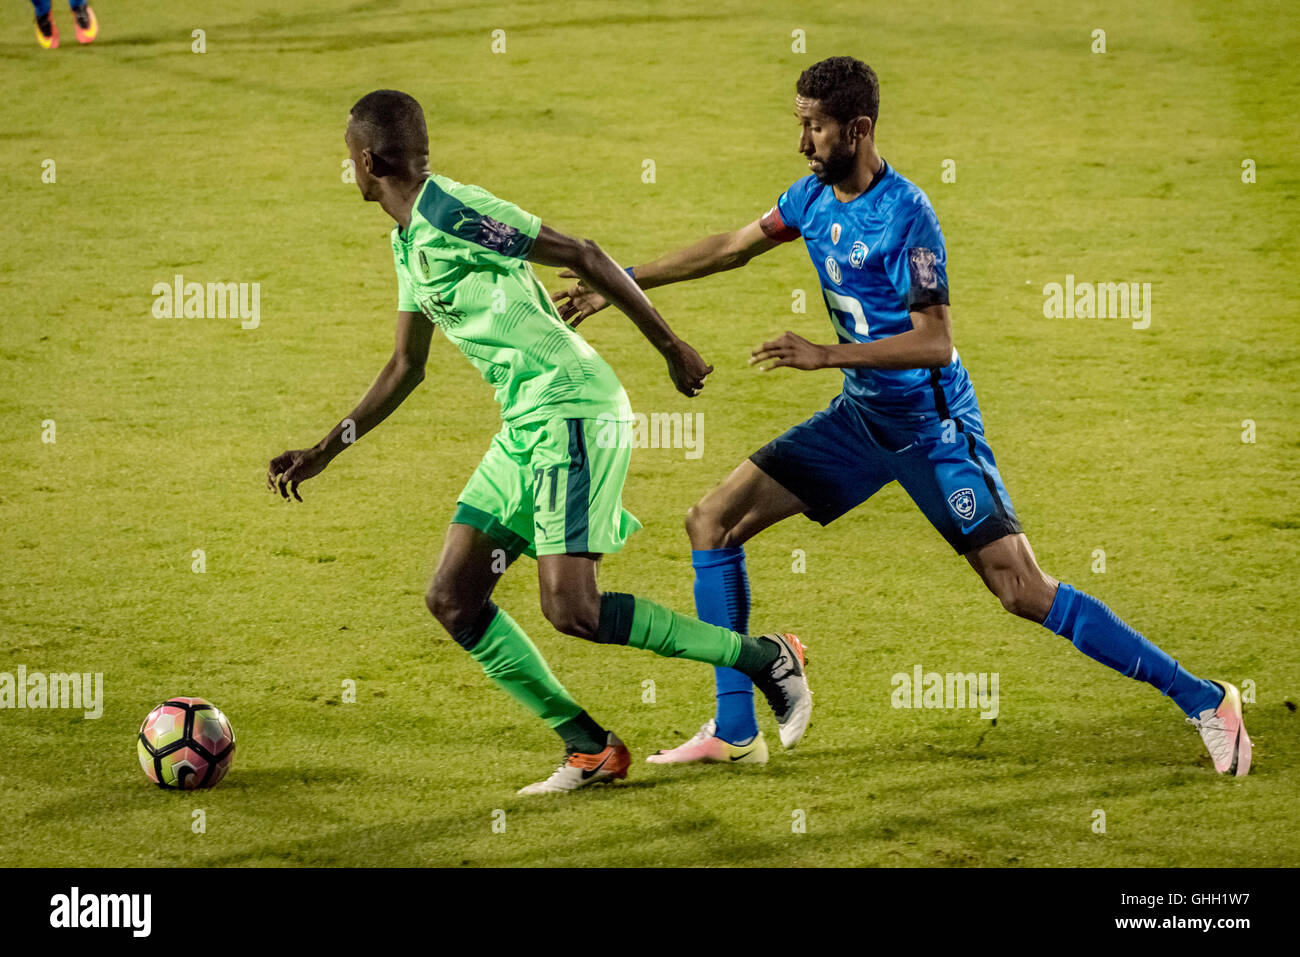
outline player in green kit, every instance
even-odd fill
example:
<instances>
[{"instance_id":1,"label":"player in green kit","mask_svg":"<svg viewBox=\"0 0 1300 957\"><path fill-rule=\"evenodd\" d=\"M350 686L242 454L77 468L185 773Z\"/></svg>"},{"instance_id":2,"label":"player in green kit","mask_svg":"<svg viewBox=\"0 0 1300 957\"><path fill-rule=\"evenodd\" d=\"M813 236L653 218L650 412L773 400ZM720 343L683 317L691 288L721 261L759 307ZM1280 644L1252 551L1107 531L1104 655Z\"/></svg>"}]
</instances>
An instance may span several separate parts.
<instances>
[{"instance_id":1,"label":"player in green kit","mask_svg":"<svg viewBox=\"0 0 1300 957\"><path fill-rule=\"evenodd\" d=\"M591 241L575 239L548 228L538 218L480 189L429 172L425 118L417 101L402 92L383 90L367 94L351 110L345 136L363 199L378 203L395 221L392 244L398 283L397 336L393 355L358 406L314 447L284 452L269 464L267 483L287 499L345 448L385 419L423 379L433 329L437 326L493 386L504 423L459 497L426 601L431 613L496 683L558 733L565 744L566 759L548 779L521 789L521 793L558 792L625 776L631 759L626 746L578 705L550 671L536 646L490 595L505 568L522 553L537 560L542 611L549 622L565 634L733 668L749 675L771 703L784 745L794 747L807 726L812 706L799 639L786 633L753 637L705 623L630 594L601 592L595 579L600 556L618 551L640 523L620 503L631 445L610 422L632 420L627 396L612 369L562 320L528 263L569 268L628 315L666 360L673 383L687 397L697 394L712 367L672 331L629 276Z\"/></svg>"}]
</instances>

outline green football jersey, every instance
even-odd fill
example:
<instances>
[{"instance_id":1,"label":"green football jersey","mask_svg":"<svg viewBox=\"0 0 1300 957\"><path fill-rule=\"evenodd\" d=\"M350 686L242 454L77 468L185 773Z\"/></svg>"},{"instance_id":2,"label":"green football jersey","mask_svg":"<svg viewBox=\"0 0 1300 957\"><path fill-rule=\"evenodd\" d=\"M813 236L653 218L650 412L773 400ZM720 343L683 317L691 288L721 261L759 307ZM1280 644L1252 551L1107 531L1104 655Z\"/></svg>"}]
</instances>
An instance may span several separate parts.
<instances>
[{"instance_id":1,"label":"green football jersey","mask_svg":"<svg viewBox=\"0 0 1300 957\"><path fill-rule=\"evenodd\" d=\"M392 244L398 281L398 310L422 312L456 345L494 389L503 421L513 426L555 418L595 418L602 413L631 416L626 393L612 369L585 340L561 320L546 291L526 260L540 228L540 219L480 188L434 174L424 184L413 207L408 229L393 228Z\"/></svg>"}]
</instances>

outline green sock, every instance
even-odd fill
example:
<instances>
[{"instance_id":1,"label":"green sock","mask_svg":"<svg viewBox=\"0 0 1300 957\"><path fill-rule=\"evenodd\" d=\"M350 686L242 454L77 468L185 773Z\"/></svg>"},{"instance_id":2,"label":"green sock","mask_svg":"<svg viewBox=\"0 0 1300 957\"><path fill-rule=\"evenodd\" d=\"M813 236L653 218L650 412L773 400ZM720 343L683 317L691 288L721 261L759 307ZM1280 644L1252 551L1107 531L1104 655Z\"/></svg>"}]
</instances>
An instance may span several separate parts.
<instances>
[{"instance_id":1,"label":"green sock","mask_svg":"<svg viewBox=\"0 0 1300 957\"><path fill-rule=\"evenodd\" d=\"M607 746L608 732L583 710L576 716L553 728L563 739L567 753L595 754L603 750Z\"/></svg>"},{"instance_id":2,"label":"green sock","mask_svg":"<svg viewBox=\"0 0 1300 957\"><path fill-rule=\"evenodd\" d=\"M487 676L531 712L544 720L553 729L557 729L584 712L553 675L539 651L526 634L504 610L499 610L469 654L479 662Z\"/></svg>"},{"instance_id":3,"label":"green sock","mask_svg":"<svg viewBox=\"0 0 1300 957\"><path fill-rule=\"evenodd\" d=\"M744 637L737 632L684 615L648 600L636 597L627 644L633 647L646 649L664 657L680 657L724 667L733 667L741 651Z\"/></svg>"},{"instance_id":4,"label":"green sock","mask_svg":"<svg viewBox=\"0 0 1300 957\"><path fill-rule=\"evenodd\" d=\"M768 673L771 666L780 655L780 648L774 640L761 636L742 636L742 647L736 661L732 667L755 680Z\"/></svg>"}]
</instances>

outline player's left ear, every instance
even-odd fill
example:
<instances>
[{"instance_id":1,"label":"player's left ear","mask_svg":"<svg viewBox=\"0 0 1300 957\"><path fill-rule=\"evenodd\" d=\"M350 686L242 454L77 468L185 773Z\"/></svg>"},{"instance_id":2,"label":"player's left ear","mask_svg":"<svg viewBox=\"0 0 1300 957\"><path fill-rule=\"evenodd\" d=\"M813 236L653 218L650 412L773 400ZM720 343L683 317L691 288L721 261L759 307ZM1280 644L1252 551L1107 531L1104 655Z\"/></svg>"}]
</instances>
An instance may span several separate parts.
<instances>
[{"instance_id":1,"label":"player's left ear","mask_svg":"<svg viewBox=\"0 0 1300 957\"><path fill-rule=\"evenodd\" d=\"M874 133L874 125L870 117L866 116L860 116L849 122L847 131L849 136L852 141L859 141L870 140Z\"/></svg>"}]
</instances>

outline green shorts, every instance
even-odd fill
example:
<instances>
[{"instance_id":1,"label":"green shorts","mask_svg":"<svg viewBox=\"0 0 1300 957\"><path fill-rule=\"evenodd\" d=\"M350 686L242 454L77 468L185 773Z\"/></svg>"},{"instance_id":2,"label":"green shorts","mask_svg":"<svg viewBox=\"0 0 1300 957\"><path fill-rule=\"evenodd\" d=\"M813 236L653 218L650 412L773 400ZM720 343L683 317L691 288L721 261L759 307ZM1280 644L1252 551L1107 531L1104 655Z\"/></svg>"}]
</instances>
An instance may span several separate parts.
<instances>
[{"instance_id":1,"label":"green shorts","mask_svg":"<svg viewBox=\"0 0 1300 957\"><path fill-rule=\"evenodd\" d=\"M630 459L630 443L606 440L619 432L609 420L556 418L522 427L503 426L460 495L452 522L473 526L501 544L512 558L524 553L533 558L544 555L575 553L609 554L621 550L629 535L641 527L640 521L622 507L621 495Z\"/></svg>"}]
</instances>

